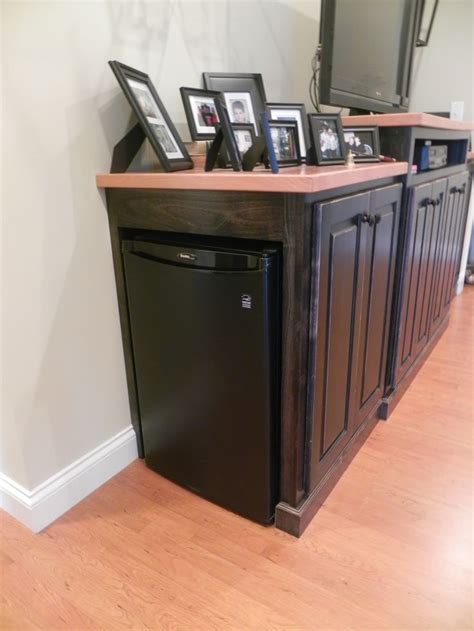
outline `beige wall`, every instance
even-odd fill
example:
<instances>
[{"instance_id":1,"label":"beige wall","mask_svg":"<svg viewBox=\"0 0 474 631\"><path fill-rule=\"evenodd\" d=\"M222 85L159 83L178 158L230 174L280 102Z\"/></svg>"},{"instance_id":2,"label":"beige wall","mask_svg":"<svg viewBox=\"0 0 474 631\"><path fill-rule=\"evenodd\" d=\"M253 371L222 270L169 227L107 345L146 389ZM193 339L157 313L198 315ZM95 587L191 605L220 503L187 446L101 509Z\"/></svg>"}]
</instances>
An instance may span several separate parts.
<instances>
[{"instance_id":1,"label":"beige wall","mask_svg":"<svg viewBox=\"0 0 474 631\"><path fill-rule=\"evenodd\" d=\"M2 337L3 382L1 471L29 490L130 424L105 204L94 183L95 174L109 169L112 148L129 125L130 111L106 62L115 58L149 73L179 130L187 134L179 93L180 85L200 86L202 70L262 72L270 100L306 100L310 60L317 42L319 2L20 2L2 2L3 114L4 185L2 191Z\"/></svg>"},{"instance_id":2,"label":"beige wall","mask_svg":"<svg viewBox=\"0 0 474 631\"><path fill-rule=\"evenodd\" d=\"M417 49L413 70L410 109L414 111L450 111L451 101L465 101L464 120L474 120L474 12L474 0L440 0L428 47Z\"/></svg>"}]
</instances>

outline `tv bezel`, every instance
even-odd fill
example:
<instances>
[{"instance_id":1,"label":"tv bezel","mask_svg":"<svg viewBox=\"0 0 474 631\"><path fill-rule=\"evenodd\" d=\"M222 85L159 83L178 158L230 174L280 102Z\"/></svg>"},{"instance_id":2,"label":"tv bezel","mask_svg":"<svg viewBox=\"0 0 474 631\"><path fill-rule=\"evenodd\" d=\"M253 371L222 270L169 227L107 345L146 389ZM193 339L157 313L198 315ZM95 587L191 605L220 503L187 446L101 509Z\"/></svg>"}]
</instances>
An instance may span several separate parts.
<instances>
[{"instance_id":1,"label":"tv bezel","mask_svg":"<svg viewBox=\"0 0 474 631\"><path fill-rule=\"evenodd\" d=\"M396 104L383 100L337 89L332 86L332 62L334 43L335 17L337 0L322 0L321 5L320 34L319 99L321 104L343 107L370 112L387 113L404 112L408 111L412 67L416 41L417 27L419 23L421 4L419 0L409 1L408 5L411 10L408 15L409 28L404 27L402 32L406 33L405 42L408 46L401 45L399 49L408 51L401 63L401 80L402 90L400 95L400 104Z\"/></svg>"}]
</instances>

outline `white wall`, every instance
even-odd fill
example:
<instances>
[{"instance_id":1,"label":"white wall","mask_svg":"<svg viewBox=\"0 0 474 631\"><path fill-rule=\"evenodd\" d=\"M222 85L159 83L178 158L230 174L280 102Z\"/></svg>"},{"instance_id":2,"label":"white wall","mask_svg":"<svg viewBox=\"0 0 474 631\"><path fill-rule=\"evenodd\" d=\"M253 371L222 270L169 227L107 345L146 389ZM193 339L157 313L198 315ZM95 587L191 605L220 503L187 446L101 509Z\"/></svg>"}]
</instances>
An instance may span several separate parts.
<instances>
[{"instance_id":1,"label":"white wall","mask_svg":"<svg viewBox=\"0 0 474 631\"><path fill-rule=\"evenodd\" d=\"M413 68L410 107L411 111L450 111L451 101L465 101L464 120L470 121L474 120L474 4L473 0L440 0L428 47L417 49Z\"/></svg>"},{"instance_id":2,"label":"white wall","mask_svg":"<svg viewBox=\"0 0 474 631\"><path fill-rule=\"evenodd\" d=\"M31 489L127 426L130 422L105 204L95 185L95 173L108 171L112 148L127 129L131 112L106 62L114 58L148 72L178 129L188 138L179 92L180 85L201 86L201 72L224 70L263 73L269 100L306 100L311 60L318 38L319 2L168 2L2 2L3 102L3 148L4 162L2 200L2 350L3 378L1 471L27 489Z\"/></svg>"}]
</instances>

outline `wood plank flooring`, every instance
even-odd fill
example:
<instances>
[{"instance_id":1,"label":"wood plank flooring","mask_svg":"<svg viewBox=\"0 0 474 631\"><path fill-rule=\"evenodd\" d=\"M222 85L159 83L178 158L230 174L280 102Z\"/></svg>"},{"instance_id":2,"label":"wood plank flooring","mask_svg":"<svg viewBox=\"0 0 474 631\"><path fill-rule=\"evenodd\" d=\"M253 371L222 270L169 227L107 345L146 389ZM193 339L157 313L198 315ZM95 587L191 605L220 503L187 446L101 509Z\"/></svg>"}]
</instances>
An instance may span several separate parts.
<instances>
[{"instance_id":1,"label":"wood plank flooring","mask_svg":"<svg viewBox=\"0 0 474 631\"><path fill-rule=\"evenodd\" d=\"M1 516L0 630L55 629L254 630L417 629L472 629L472 476L474 288L469 287L454 301L449 327L388 422L380 422L301 539L295 539L275 529L258 526L209 503L157 476L138 460L39 535L34 535L3 512Z\"/></svg>"}]
</instances>

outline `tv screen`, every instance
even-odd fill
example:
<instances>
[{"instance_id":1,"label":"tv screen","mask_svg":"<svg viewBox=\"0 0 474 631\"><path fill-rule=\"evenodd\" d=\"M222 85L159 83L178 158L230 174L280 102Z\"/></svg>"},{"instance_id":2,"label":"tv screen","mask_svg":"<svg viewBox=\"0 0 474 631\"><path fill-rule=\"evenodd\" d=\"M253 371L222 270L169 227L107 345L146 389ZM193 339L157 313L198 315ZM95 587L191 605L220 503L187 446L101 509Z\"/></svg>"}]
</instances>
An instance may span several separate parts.
<instances>
[{"instance_id":1,"label":"tv screen","mask_svg":"<svg viewBox=\"0 0 474 631\"><path fill-rule=\"evenodd\" d=\"M418 15L418 0L322 0L320 36L321 50L320 85L320 99L323 103L379 112L402 111L408 110L409 84Z\"/></svg>"}]
</instances>

